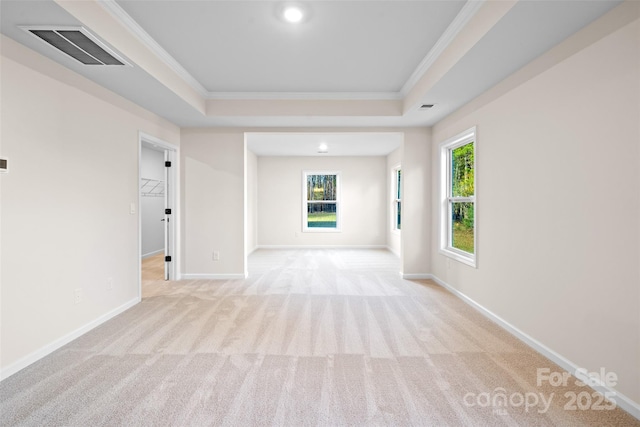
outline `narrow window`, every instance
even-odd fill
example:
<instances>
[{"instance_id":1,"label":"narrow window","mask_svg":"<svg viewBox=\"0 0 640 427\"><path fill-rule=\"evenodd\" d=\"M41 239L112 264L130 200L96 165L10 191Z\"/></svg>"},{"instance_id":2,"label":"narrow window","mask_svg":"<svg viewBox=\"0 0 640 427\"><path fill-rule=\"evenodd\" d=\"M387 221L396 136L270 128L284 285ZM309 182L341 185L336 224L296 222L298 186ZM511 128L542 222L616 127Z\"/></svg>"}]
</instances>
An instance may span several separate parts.
<instances>
[{"instance_id":1,"label":"narrow window","mask_svg":"<svg viewBox=\"0 0 640 427\"><path fill-rule=\"evenodd\" d=\"M476 235L475 152L476 144L476 132L473 128L441 144L441 181L442 185L441 238L441 253L462 262L475 267L477 254Z\"/></svg>"},{"instance_id":2,"label":"narrow window","mask_svg":"<svg viewBox=\"0 0 640 427\"><path fill-rule=\"evenodd\" d=\"M401 230L401 218L402 182L402 172L400 166L394 169L393 177L394 179L394 199L393 203L394 205L393 209L394 215L393 226L394 230Z\"/></svg>"},{"instance_id":3,"label":"narrow window","mask_svg":"<svg viewBox=\"0 0 640 427\"><path fill-rule=\"evenodd\" d=\"M307 232L340 231L340 217L339 194L340 176L338 172L303 172L303 231Z\"/></svg>"}]
</instances>

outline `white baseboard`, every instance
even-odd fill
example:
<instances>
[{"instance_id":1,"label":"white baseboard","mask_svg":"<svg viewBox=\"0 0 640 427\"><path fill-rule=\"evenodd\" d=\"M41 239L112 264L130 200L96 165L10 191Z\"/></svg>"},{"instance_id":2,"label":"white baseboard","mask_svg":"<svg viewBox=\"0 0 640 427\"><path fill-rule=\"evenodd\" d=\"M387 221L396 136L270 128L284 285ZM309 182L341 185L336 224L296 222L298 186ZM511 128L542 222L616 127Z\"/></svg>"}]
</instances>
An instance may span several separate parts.
<instances>
[{"instance_id":1,"label":"white baseboard","mask_svg":"<svg viewBox=\"0 0 640 427\"><path fill-rule=\"evenodd\" d=\"M466 295L432 274L429 278L477 310L486 317L544 356L552 361L571 374L575 374L581 367L546 346L517 328L470 298ZM605 385L596 385L591 388L605 395L612 394L615 396L615 401L616 405L626 411L635 418L640 419L640 404L636 402L612 388Z\"/></svg>"},{"instance_id":2,"label":"white baseboard","mask_svg":"<svg viewBox=\"0 0 640 427\"><path fill-rule=\"evenodd\" d=\"M144 254L141 257L141 259L145 259L159 254L164 253L164 249L160 249L160 250L155 251Z\"/></svg>"},{"instance_id":3,"label":"white baseboard","mask_svg":"<svg viewBox=\"0 0 640 427\"><path fill-rule=\"evenodd\" d=\"M182 274L181 277L182 280L231 280L244 279L248 277L247 273L241 273L237 274Z\"/></svg>"},{"instance_id":4,"label":"white baseboard","mask_svg":"<svg viewBox=\"0 0 640 427\"><path fill-rule=\"evenodd\" d=\"M0 371L0 382L37 361L48 355L81 336L137 304L142 300L138 297L133 299L110 311L74 331L31 353L8 366Z\"/></svg>"},{"instance_id":5,"label":"white baseboard","mask_svg":"<svg viewBox=\"0 0 640 427\"><path fill-rule=\"evenodd\" d=\"M288 250L311 249L388 249L387 245L260 245L256 248L261 249L281 249Z\"/></svg>"},{"instance_id":6,"label":"white baseboard","mask_svg":"<svg viewBox=\"0 0 640 427\"><path fill-rule=\"evenodd\" d=\"M410 273L404 274L406 273L400 273L402 278L406 280L424 280L433 279L433 275L424 273L418 273L414 274Z\"/></svg>"}]
</instances>

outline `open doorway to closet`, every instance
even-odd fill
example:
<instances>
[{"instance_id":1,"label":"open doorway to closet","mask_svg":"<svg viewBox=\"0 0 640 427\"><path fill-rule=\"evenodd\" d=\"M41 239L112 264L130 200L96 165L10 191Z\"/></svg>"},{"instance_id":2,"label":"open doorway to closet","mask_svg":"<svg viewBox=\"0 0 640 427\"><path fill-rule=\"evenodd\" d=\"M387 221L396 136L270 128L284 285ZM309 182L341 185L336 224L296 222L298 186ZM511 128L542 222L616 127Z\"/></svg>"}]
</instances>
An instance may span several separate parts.
<instances>
[{"instance_id":1,"label":"open doorway to closet","mask_svg":"<svg viewBox=\"0 0 640 427\"><path fill-rule=\"evenodd\" d=\"M140 218L140 243L141 277L142 281L153 281L176 280L175 257L176 214L174 207L176 185L175 184L175 168L176 148L170 145L147 135L141 135L140 139L139 194Z\"/></svg>"}]
</instances>

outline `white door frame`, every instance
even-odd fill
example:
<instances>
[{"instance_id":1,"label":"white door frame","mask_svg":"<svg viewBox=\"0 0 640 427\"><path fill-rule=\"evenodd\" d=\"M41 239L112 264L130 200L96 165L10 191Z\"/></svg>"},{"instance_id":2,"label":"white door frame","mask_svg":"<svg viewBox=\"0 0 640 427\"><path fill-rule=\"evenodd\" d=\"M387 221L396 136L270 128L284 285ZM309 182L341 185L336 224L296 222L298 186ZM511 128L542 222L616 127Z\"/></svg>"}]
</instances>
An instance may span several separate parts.
<instances>
[{"instance_id":1,"label":"white door frame","mask_svg":"<svg viewBox=\"0 0 640 427\"><path fill-rule=\"evenodd\" d=\"M165 150L172 164L168 174L168 181L166 185L169 189L167 202L172 211L173 227L169 227L173 236L169 236L169 253L171 253L172 259L170 266L169 273L171 280L179 280L181 275L180 268L180 216L179 203L180 197L179 176L179 147L143 132L139 132L138 153L138 207L141 207L141 194L140 190L142 151L143 142L153 145L161 149ZM138 208L138 239L139 295L141 298L141 288L142 284L141 269L142 245L142 228L140 210Z\"/></svg>"}]
</instances>

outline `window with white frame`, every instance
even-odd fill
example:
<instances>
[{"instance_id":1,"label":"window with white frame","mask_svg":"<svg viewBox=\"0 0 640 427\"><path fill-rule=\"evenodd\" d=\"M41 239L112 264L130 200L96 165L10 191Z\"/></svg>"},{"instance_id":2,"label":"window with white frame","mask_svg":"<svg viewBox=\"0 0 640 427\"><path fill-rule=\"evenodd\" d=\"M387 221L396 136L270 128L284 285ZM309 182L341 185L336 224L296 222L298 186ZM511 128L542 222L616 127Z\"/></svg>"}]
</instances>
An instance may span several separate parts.
<instances>
[{"instance_id":1,"label":"window with white frame","mask_svg":"<svg viewBox=\"0 0 640 427\"><path fill-rule=\"evenodd\" d=\"M339 199L340 193L340 172L311 171L305 171L303 174L303 231L308 232L313 232L340 231L340 203Z\"/></svg>"},{"instance_id":2,"label":"window with white frame","mask_svg":"<svg viewBox=\"0 0 640 427\"><path fill-rule=\"evenodd\" d=\"M393 196L393 230L401 230L401 223L402 215L401 217L402 197L402 171L400 166L398 166L394 169L393 174L394 189Z\"/></svg>"},{"instance_id":3,"label":"window with white frame","mask_svg":"<svg viewBox=\"0 0 640 427\"><path fill-rule=\"evenodd\" d=\"M477 145L476 134L476 128L474 127L440 144L441 160L441 219L440 223L441 231L441 253L462 262L475 267L477 258L476 225L476 178L475 149Z\"/></svg>"}]
</instances>

